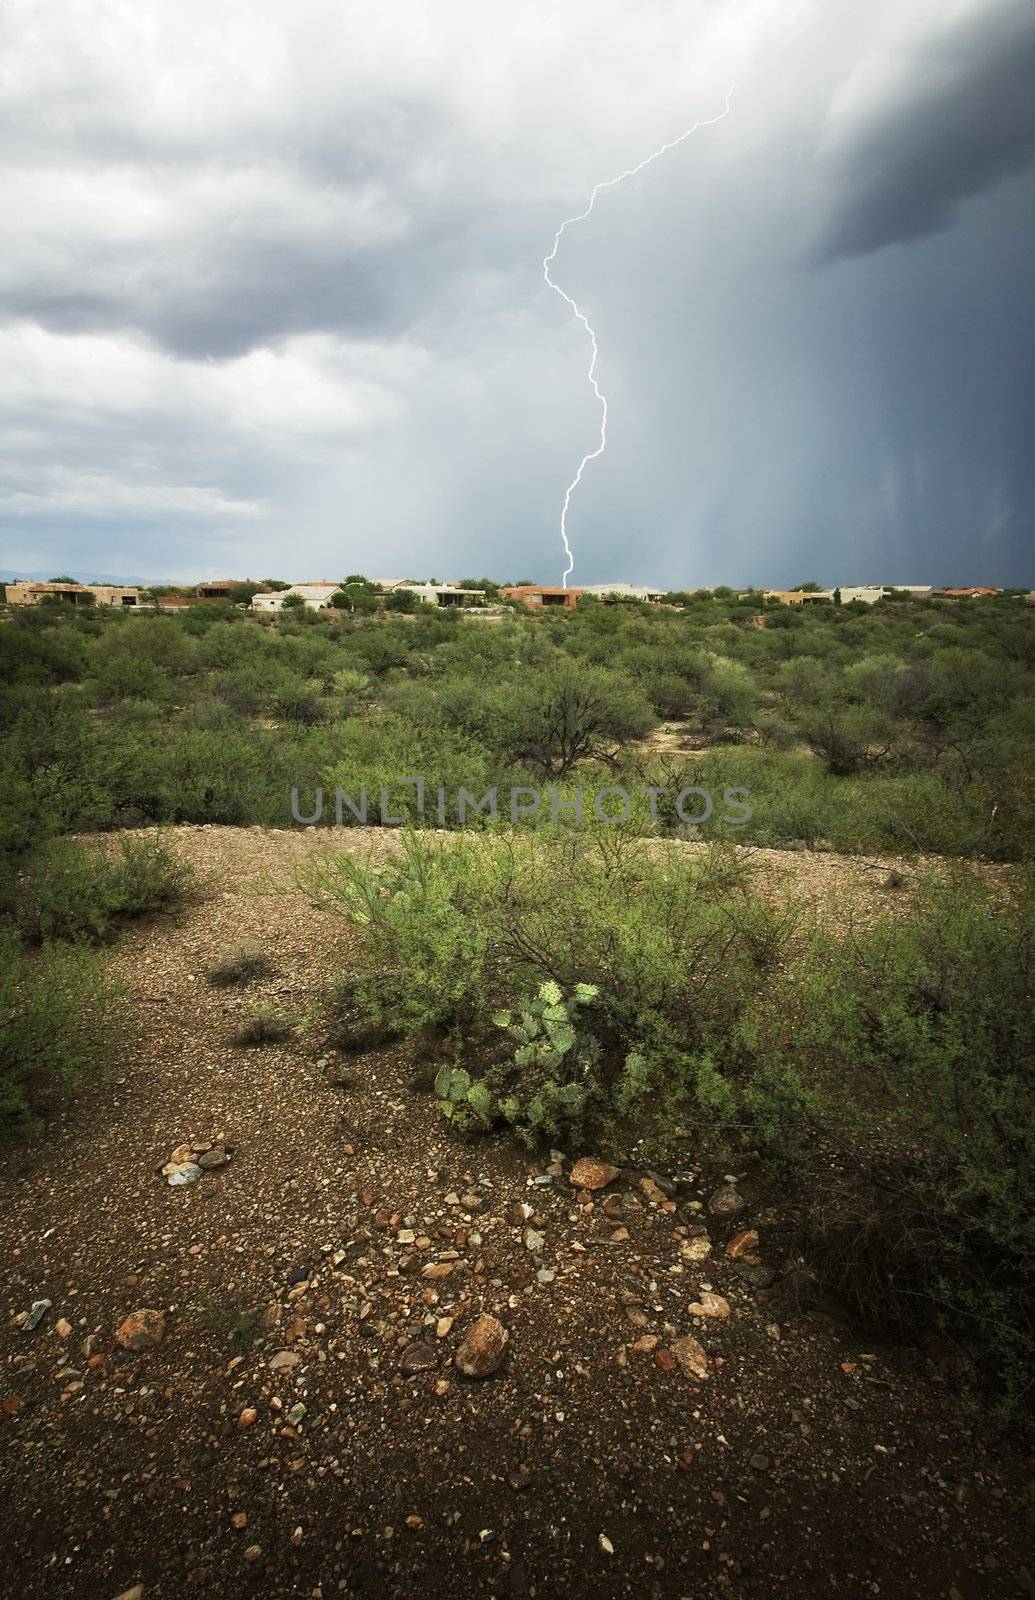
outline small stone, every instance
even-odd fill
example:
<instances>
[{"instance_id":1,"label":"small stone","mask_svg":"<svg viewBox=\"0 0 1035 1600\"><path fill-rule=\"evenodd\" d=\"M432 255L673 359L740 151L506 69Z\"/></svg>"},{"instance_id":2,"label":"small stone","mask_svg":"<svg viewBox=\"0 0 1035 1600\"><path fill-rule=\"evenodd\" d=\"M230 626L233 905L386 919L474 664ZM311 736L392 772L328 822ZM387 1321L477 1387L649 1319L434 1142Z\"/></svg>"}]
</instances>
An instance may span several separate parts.
<instances>
[{"instance_id":1,"label":"small stone","mask_svg":"<svg viewBox=\"0 0 1035 1600\"><path fill-rule=\"evenodd\" d=\"M453 1316L442 1316L437 1319L435 1326L436 1337L443 1338L447 1336L452 1329L455 1320Z\"/></svg>"},{"instance_id":2,"label":"small stone","mask_svg":"<svg viewBox=\"0 0 1035 1600\"><path fill-rule=\"evenodd\" d=\"M244 1552L244 1560L250 1563L254 1563L261 1560L263 1552L260 1544L253 1544L246 1548Z\"/></svg>"},{"instance_id":3,"label":"small stone","mask_svg":"<svg viewBox=\"0 0 1035 1600\"><path fill-rule=\"evenodd\" d=\"M289 1410L287 1414L288 1421L294 1426L298 1426L303 1420L307 1413L307 1408L304 1402L298 1401Z\"/></svg>"},{"instance_id":4,"label":"small stone","mask_svg":"<svg viewBox=\"0 0 1035 1600\"><path fill-rule=\"evenodd\" d=\"M72 1333L72 1325L66 1318L62 1317L57 1320L54 1326L54 1330L57 1336L62 1340L66 1340Z\"/></svg>"},{"instance_id":5,"label":"small stone","mask_svg":"<svg viewBox=\"0 0 1035 1600\"><path fill-rule=\"evenodd\" d=\"M759 1243L759 1237L756 1230L743 1230L732 1237L726 1245L725 1252L728 1257L738 1259L756 1250Z\"/></svg>"},{"instance_id":6,"label":"small stone","mask_svg":"<svg viewBox=\"0 0 1035 1600\"><path fill-rule=\"evenodd\" d=\"M145 1592L143 1584L137 1584L117 1595L114 1600L142 1600Z\"/></svg>"},{"instance_id":7,"label":"small stone","mask_svg":"<svg viewBox=\"0 0 1035 1600\"><path fill-rule=\"evenodd\" d=\"M614 1546L607 1536L602 1533L598 1535L598 1542L599 1546L603 1552L609 1555L614 1555Z\"/></svg>"},{"instance_id":8,"label":"small stone","mask_svg":"<svg viewBox=\"0 0 1035 1600\"><path fill-rule=\"evenodd\" d=\"M177 1164L173 1164L168 1172L167 1181L170 1186L187 1186L198 1181L202 1175L202 1168L196 1163L192 1161L186 1161Z\"/></svg>"},{"instance_id":9,"label":"small stone","mask_svg":"<svg viewBox=\"0 0 1035 1600\"><path fill-rule=\"evenodd\" d=\"M300 1364L301 1357L298 1353L287 1349L282 1349L274 1354L270 1359L268 1364L271 1371L291 1371Z\"/></svg>"},{"instance_id":10,"label":"small stone","mask_svg":"<svg viewBox=\"0 0 1035 1600\"><path fill-rule=\"evenodd\" d=\"M671 1341L670 1349L684 1374L702 1380L708 1377L710 1369L708 1356L698 1341L690 1335Z\"/></svg>"},{"instance_id":11,"label":"small stone","mask_svg":"<svg viewBox=\"0 0 1035 1600\"><path fill-rule=\"evenodd\" d=\"M769 1468L770 1462L767 1456L760 1454L755 1454L750 1457L750 1464L753 1469L759 1472L766 1472Z\"/></svg>"},{"instance_id":12,"label":"small stone","mask_svg":"<svg viewBox=\"0 0 1035 1600\"><path fill-rule=\"evenodd\" d=\"M53 1304L49 1297L32 1302L30 1310L22 1324L22 1331L28 1333L34 1331Z\"/></svg>"},{"instance_id":13,"label":"small stone","mask_svg":"<svg viewBox=\"0 0 1035 1600\"><path fill-rule=\"evenodd\" d=\"M427 1279L438 1280L449 1276L454 1270L454 1262L428 1263L422 1270L422 1276Z\"/></svg>"},{"instance_id":14,"label":"small stone","mask_svg":"<svg viewBox=\"0 0 1035 1600\"><path fill-rule=\"evenodd\" d=\"M232 1514L231 1519L231 1523L234 1528L238 1530L242 1529L247 1525L248 1519L247 1513L243 1511L239 1511Z\"/></svg>"},{"instance_id":15,"label":"small stone","mask_svg":"<svg viewBox=\"0 0 1035 1600\"><path fill-rule=\"evenodd\" d=\"M755 1266L743 1260L735 1263L733 1270L738 1276L752 1287L758 1289L765 1289L769 1287L775 1282L777 1275L775 1269L760 1264Z\"/></svg>"},{"instance_id":16,"label":"small stone","mask_svg":"<svg viewBox=\"0 0 1035 1600\"><path fill-rule=\"evenodd\" d=\"M433 1368L438 1365L438 1354L432 1346L416 1341L407 1345L401 1354L399 1361L400 1368L405 1374L413 1375Z\"/></svg>"},{"instance_id":17,"label":"small stone","mask_svg":"<svg viewBox=\"0 0 1035 1600\"><path fill-rule=\"evenodd\" d=\"M252 1425L257 1421L258 1413L256 1409L252 1407L246 1407L240 1413L238 1419L238 1427L243 1429Z\"/></svg>"},{"instance_id":18,"label":"small stone","mask_svg":"<svg viewBox=\"0 0 1035 1600\"><path fill-rule=\"evenodd\" d=\"M540 1253L543 1248L545 1240L545 1236L541 1231L531 1228L524 1229L524 1243L526 1248L531 1252L536 1253Z\"/></svg>"},{"instance_id":19,"label":"small stone","mask_svg":"<svg viewBox=\"0 0 1035 1600\"><path fill-rule=\"evenodd\" d=\"M520 1492L529 1486L532 1480L531 1474L527 1467L523 1466L508 1474L507 1481L510 1487L516 1492Z\"/></svg>"},{"instance_id":20,"label":"small stone","mask_svg":"<svg viewBox=\"0 0 1035 1600\"><path fill-rule=\"evenodd\" d=\"M481 1315L471 1325L466 1332L455 1356L455 1366L465 1377L478 1379L492 1375L500 1367L509 1337L508 1332L496 1318L490 1315Z\"/></svg>"},{"instance_id":21,"label":"small stone","mask_svg":"<svg viewBox=\"0 0 1035 1600\"><path fill-rule=\"evenodd\" d=\"M541 1267L537 1272L536 1276L539 1283L548 1285L554 1283L556 1276L556 1268L550 1267Z\"/></svg>"},{"instance_id":22,"label":"small stone","mask_svg":"<svg viewBox=\"0 0 1035 1600\"><path fill-rule=\"evenodd\" d=\"M165 1332L165 1319L163 1313L154 1309L143 1309L132 1313L124 1319L117 1329L115 1335L117 1343L123 1348L135 1352L147 1350L161 1343Z\"/></svg>"},{"instance_id":23,"label":"small stone","mask_svg":"<svg viewBox=\"0 0 1035 1600\"><path fill-rule=\"evenodd\" d=\"M229 1158L224 1148L212 1147L197 1157L197 1165L205 1171L214 1170L228 1164Z\"/></svg>"},{"instance_id":24,"label":"small stone","mask_svg":"<svg viewBox=\"0 0 1035 1600\"><path fill-rule=\"evenodd\" d=\"M569 1183L577 1189L598 1190L606 1187L620 1176L620 1169L592 1157L581 1157L574 1165L569 1175Z\"/></svg>"},{"instance_id":25,"label":"small stone","mask_svg":"<svg viewBox=\"0 0 1035 1600\"><path fill-rule=\"evenodd\" d=\"M732 1184L726 1183L717 1188L708 1199L708 1210L711 1215L722 1217L731 1217L736 1215L744 1209L746 1203L743 1198Z\"/></svg>"},{"instance_id":26,"label":"small stone","mask_svg":"<svg viewBox=\"0 0 1035 1600\"><path fill-rule=\"evenodd\" d=\"M710 1256L712 1249L711 1241L706 1234L701 1234L684 1241L680 1247L680 1254L683 1260L689 1262L699 1262Z\"/></svg>"},{"instance_id":27,"label":"small stone","mask_svg":"<svg viewBox=\"0 0 1035 1600\"><path fill-rule=\"evenodd\" d=\"M690 1304L689 1309L690 1314L705 1318L728 1319L732 1313L729 1303L724 1297L709 1291L702 1291L699 1300Z\"/></svg>"},{"instance_id":28,"label":"small stone","mask_svg":"<svg viewBox=\"0 0 1035 1600\"><path fill-rule=\"evenodd\" d=\"M659 1341L656 1335L643 1335L633 1342L630 1348L635 1352L640 1353L651 1353L657 1348Z\"/></svg>"}]
</instances>

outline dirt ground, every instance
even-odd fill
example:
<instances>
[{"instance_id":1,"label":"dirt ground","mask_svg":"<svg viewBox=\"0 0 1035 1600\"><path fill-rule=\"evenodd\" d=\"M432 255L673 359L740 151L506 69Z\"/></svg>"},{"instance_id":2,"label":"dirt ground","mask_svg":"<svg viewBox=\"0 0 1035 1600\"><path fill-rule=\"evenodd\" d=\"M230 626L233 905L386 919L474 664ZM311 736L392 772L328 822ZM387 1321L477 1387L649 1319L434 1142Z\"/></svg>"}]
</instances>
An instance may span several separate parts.
<instances>
[{"instance_id":1,"label":"dirt ground","mask_svg":"<svg viewBox=\"0 0 1035 1600\"><path fill-rule=\"evenodd\" d=\"M1023 1462L976 1425L950 1370L921 1355L867 1346L795 1292L799 1276L779 1252L780 1220L756 1172L680 1172L677 1188L629 1171L592 1193L569 1181L574 1151L533 1162L505 1141L456 1142L398 1050L327 1062L318 1024L280 1045L242 1049L230 1036L258 1003L312 1019L333 970L349 966L349 929L310 907L295 886L296 866L314 850L392 848L384 836L182 827L171 838L207 878L206 897L182 914L126 931L113 952L138 1029L113 1080L93 1085L28 1145L4 1152L0 1196L4 1272L0 1334L0 1590L23 1597L337 1596L510 1597L870 1596L956 1600L1035 1594L1022 1506ZM759 870L775 883L879 900L883 866L757 851ZM241 991L212 988L205 974L223 948L246 937L262 942L275 974ZM464 1335L481 1312L497 1317L510 1336L500 1368L481 1380L463 1376L454 1361ZM124 1350L114 1336L126 1316L144 1308L163 1313L164 1337L145 1351ZM201 1181L170 1188L160 1169L181 1144L217 1151ZM734 1216L711 1215L709 1198L730 1177L745 1203ZM745 1230L758 1232L757 1263L726 1251ZM42 1298L52 1302L32 1332L24 1316Z\"/></svg>"}]
</instances>

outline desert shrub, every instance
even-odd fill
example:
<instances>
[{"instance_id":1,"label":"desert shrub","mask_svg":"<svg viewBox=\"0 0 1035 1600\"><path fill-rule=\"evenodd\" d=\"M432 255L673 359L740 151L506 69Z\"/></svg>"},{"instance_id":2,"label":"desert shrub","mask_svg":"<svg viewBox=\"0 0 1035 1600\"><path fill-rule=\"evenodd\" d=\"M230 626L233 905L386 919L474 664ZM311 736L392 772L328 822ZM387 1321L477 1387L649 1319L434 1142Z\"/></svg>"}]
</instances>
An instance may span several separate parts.
<instances>
[{"instance_id":1,"label":"desert shrub","mask_svg":"<svg viewBox=\"0 0 1035 1600\"><path fill-rule=\"evenodd\" d=\"M286 1042L295 1033L295 1024L288 1016L269 1009L258 1009L238 1026L232 1036L232 1043L239 1047L255 1047Z\"/></svg>"},{"instance_id":2,"label":"desert shrub","mask_svg":"<svg viewBox=\"0 0 1035 1600\"><path fill-rule=\"evenodd\" d=\"M271 964L260 946L256 942L245 941L223 950L207 974L209 983L216 987L228 987L243 986L268 976L272 970Z\"/></svg>"},{"instance_id":3,"label":"desert shrub","mask_svg":"<svg viewBox=\"0 0 1035 1600\"><path fill-rule=\"evenodd\" d=\"M829 1286L872 1328L948 1327L985 1342L1009 1393L1019 1402L1035 1353L1035 1024L1031 1001L1035 967L1035 901L1030 880L997 892L963 870L926 888L914 910L844 939L818 930L789 971L775 1003L760 1010L752 1042L744 1108L761 1140L809 1197L807 1241Z\"/></svg>"},{"instance_id":4,"label":"desert shrub","mask_svg":"<svg viewBox=\"0 0 1035 1600\"><path fill-rule=\"evenodd\" d=\"M98 954L81 947L48 945L39 951L24 951L14 930L0 930L0 1135L26 1131L56 1097L71 1092L81 1080L112 1065L125 1036L122 1014L123 991L107 973Z\"/></svg>"},{"instance_id":5,"label":"desert shrub","mask_svg":"<svg viewBox=\"0 0 1035 1600\"><path fill-rule=\"evenodd\" d=\"M159 838L122 837L113 855L63 838L47 841L36 850L22 873L17 902L17 919L25 937L34 941L104 939L119 921L175 908L196 892L197 881L193 870Z\"/></svg>"},{"instance_id":6,"label":"desert shrub","mask_svg":"<svg viewBox=\"0 0 1035 1600\"><path fill-rule=\"evenodd\" d=\"M533 1056L512 1059L518 1078L500 1077L499 1039L491 1017L547 985L563 997L594 995L592 1032L599 1045L600 1106L613 1091L630 1053L702 1055L713 1048L719 1056L755 990L778 959L791 920L717 878L714 857L697 861L681 852L661 856L647 843L610 834L544 830L533 834L492 833L443 841L410 834L396 859L367 866L351 855L331 859L309 873L308 886L322 904L340 910L361 930L366 978L359 983L372 1014L412 1034L431 1024L455 1031L461 1048L484 1070L487 1058L497 1071L489 1086L496 1105L513 1094L522 1108L533 1104L541 1086ZM574 1122L591 1106L587 1099L568 1108ZM692 1095L697 1079L688 1071L681 1086ZM533 1119L522 1112L514 1119L527 1129Z\"/></svg>"},{"instance_id":7,"label":"desert shrub","mask_svg":"<svg viewBox=\"0 0 1035 1600\"><path fill-rule=\"evenodd\" d=\"M407 832L399 854L382 863L361 861L350 855L330 857L305 869L302 882L318 904L337 910L363 932L366 976L358 994L372 1021L387 1020L412 1035L431 1025L451 1027L484 1009L486 935L475 914L485 903L488 889L481 851L461 838L446 846Z\"/></svg>"}]
</instances>

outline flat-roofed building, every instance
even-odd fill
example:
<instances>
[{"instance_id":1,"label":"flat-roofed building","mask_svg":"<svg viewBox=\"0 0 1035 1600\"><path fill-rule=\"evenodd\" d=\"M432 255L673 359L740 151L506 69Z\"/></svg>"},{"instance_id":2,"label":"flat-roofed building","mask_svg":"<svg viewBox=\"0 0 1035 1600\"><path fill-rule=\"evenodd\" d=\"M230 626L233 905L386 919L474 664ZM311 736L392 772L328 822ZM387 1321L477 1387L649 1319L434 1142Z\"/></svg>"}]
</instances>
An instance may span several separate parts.
<instances>
[{"instance_id":1,"label":"flat-roofed building","mask_svg":"<svg viewBox=\"0 0 1035 1600\"><path fill-rule=\"evenodd\" d=\"M49 600L77 606L101 605L132 608L140 603L140 591L137 587L108 585L86 585L76 582L26 581L5 585L6 602L11 605L38 605Z\"/></svg>"},{"instance_id":2,"label":"flat-roofed building","mask_svg":"<svg viewBox=\"0 0 1035 1600\"><path fill-rule=\"evenodd\" d=\"M566 588L562 586L530 585L503 586L498 592L501 598L519 601L530 609L538 611L548 609L574 609L579 596L584 592L581 588Z\"/></svg>"}]
</instances>

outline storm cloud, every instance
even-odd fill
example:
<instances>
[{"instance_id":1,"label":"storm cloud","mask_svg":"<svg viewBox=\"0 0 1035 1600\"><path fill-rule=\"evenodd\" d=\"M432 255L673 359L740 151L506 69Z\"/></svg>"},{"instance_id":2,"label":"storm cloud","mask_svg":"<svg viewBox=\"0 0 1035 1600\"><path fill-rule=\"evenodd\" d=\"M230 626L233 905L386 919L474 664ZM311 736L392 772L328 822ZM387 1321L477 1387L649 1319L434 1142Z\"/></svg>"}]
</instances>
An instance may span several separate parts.
<instances>
[{"instance_id":1,"label":"storm cloud","mask_svg":"<svg viewBox=\"0 0 1035 1600\"><path fill-rule=\"evenodd\" d=\"M844 0L648 0L634 10L607 0L502 12L464 0L295 5L189 0L175 9L82 0L9 0L0 21L0 561L11 568L336 577L345 572L559 577L558 515L565 485L597 431L585 334L543 283L542 261L561 219L583 209L591 189L733 98L731 114L600 199L592 217L566 234L553 274L589 312L600 337L600 378L610 402L609 452L589 469L570 516L578 582L633 577L665 583L836 581L1029 582L1035 394L1030 298L1035 20L1029 4L878 0L863 11Z\"/></svg>"}]
</instances>

